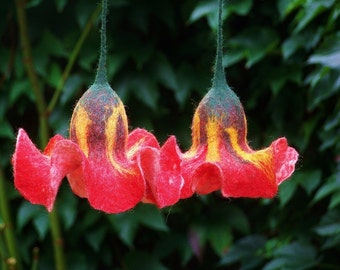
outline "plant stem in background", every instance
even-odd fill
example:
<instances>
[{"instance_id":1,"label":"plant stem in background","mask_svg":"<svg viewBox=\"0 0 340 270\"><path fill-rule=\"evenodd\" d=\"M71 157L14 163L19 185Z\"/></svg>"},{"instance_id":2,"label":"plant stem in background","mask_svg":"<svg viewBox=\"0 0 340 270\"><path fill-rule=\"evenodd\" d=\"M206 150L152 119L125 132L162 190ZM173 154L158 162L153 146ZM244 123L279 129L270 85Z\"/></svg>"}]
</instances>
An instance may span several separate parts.
<instances>
[{"instance_id":1,"label":"plant stem in background","mask_svg":"<svg viewBox=\"0 0 340 270\"><path fill-rule=\"evenodd\" d=\"M11 218L9 211L9 207L7 198L5 190L4 180L4 176L3 171L1 165L0 168L0 213L4 223L4 227L3 230L5 238L5 242L8 250L9 256L11 258L15 260L15 265L16 265L15 269L21 270L23 268L22 267L17 247L17 245L13 229Z\"/></svg>"},{"instance_id":2,"label":"plant stem in background","mask_svg":"<svg viewBox=\"0 0 340 270\"><path fill-rule=\"evenodd\" d=\"M48 130L47 121L46 106L38 76L37 75L34 68L30 44L28 36L27 21L25 9L25 5L26 1L20 0L16 0L16 5L18 22L23 55L23 61L34 93L36 105L38 111L39 117L39 123L40 139L48 138Z\"/></svg>"},{"instance_id":3,"label":"plant stem in background","mask_svg":"<svg viewBox=\"0 0 340 270\"><path fill-rule=\"evenodd\" d=\"M72 52L66 67L59 82L52 98L48 106L47 111L48 113L52 112L55 107L59 97L69 76L71 70L85 40L88 35L93 24L95 19L98 17L101 9L101 5L98 5L98 6L92 14L87 22L87 23Z\"/></svg>"},{"instance_id":4,"label":"plant stem in background","mask_svg":"<svg viewBox=\"0 0 340 270\"><path fill-rule=\"evenodd\" d=\"M42 148L47 144L48 140L48 118L47 109L43 94L41 88L39 80L34 68L27 28L27 22L25 10L25 1L21 0L16 0L16 5L18 21L20 36L24 59L24 64L31 83L32 87L35 97L35 101L39 116L39 122L40 144ZM60 231L59 221L57 215L56 208L49 215L53 245L56 268L58 270L65 270L65 263L63 249L63 243Z\"/></svg>"}]
</instances>

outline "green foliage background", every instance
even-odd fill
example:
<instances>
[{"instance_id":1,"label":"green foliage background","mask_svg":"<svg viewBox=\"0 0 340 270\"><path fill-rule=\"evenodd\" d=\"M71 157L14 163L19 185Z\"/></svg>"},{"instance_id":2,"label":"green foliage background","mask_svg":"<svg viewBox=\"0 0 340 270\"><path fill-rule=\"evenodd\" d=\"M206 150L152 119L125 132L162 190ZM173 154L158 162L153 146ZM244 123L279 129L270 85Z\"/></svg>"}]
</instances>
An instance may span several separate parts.
<instances>
[{"instance_id":1,"label":"green foliage background","mask_svg":"<svg viewBox=\"0 0 340 270\"><path fill-rule=\"evenodd\" d=\"M225 66L228 81L243 102L248 117L250 145L254 148L262 148L278 137L285 136L301 155L295 174L280 186L280 192L274 200L225 199L218 193L207 196L196 196L161 211L150 205L139 205L129 212L116 215L107 215L91 209L87 202L74 196L65 181L58 195L56 206L60 217L68 269L238 269L339 269L340 233L340 2L335 0L274 0L270 1L250 0L225 0L224 12ZM108 38L109 45L108 68L110 83L125 103L131 128L142 127L152 131L162 143L170 134L175 134L184 151L190 144L190 124L195 107L210 86L215 49L215 40L217 0L197 1L117 0L109 1ZM14 148L17 129L22 126L38 144L38 119L32 87L25 70L14 1L3 1L0 10L0 160L5 180L5 192L9 198L10 210L24 268L28 269L32 263L32 249L39 247L38 269L54 269L52 245L47 212L41 207L26 202L14 188L10 161ZM47 101L52 98L77 42L98 5L98 1L78 0L26 0L26 9L30 42L32 47L34 68ZM96 17L67 79L56 107L49 116L50 134L68 135L69 120L76 101L94 80L99 48L99 17ZM6 260L6 247L1 247L1 260Z\"/></svg>"}]
</instances>

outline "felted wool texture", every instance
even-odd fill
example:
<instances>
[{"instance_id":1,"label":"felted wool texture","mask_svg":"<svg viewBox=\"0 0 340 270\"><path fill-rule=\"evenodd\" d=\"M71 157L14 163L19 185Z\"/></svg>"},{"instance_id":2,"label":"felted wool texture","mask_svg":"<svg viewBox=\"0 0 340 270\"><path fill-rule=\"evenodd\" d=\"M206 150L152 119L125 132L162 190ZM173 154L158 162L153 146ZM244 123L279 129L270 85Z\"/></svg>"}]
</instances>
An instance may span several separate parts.
<instances>
[{"instance_id":1,"label":"felted wool texture","mask_svg":"<svg viewBox=\"0 0 340 270\"><path fill-rule=\"evenodd\" d=\"M142 149L139 157L139 162L146 184L146 190L143 201L155 204L160 208L175 204L180 199L180 195L183 184L183 178L181 172L181 162L180 151L176 143L175 137L171 136L164 144L161 149L158 149L150 147L146 147Z\"/></svg>"},{"instance_id":2,"label":"felted wool texture","mask_svg":"<svg viewBox=\"0 0 340 270\"><path fill-rule=\"evenodd\" d=\"M37 204L44 205L48 211L51 211L61 182L66 174L76 169L80 164L81 154L78 150L77 145L59 135L54 136L49 142L42 154L32 142L24 130L20 129L18 133L16 147L12 160L14 173L14 182L15 186L22 195L33 204Z\"/></svg>"},{"instance_id":3,"label":"felted wool texture","mask_svg":"<svg viewBox=\"0 0 340 270\"><path fill-rule=\"evenodd\" d=\"M205 194L221 189L223 196L228 197L247 197L256 198L260 197L271 198L277 193L278 185L293 173L299 155L294 148L289 147L285 138L280 138L272 143L270 147L257 151L250 148L247 142L247 122L243 107L238 97L227 84L223 68L222 33L222 0L219 0L217 47L216 51L215 68L212 87L198 105L193 118L192 127L192 146L187 152L183 154L182 173L185 183L181 195L182 199L194 192Z\"/></svg>"},{"instance_id":4,"label":"felted wool texture","mask_svg":"<svg viewBox=\"0 0 340 270\"><path fill-rule=\"evenodd\" d=\"M82 169L68 175L69 181L81 187L81 195L87 198L93 208L109 213L118 213L134 207L142 199L145 189L145 184L136 161L132 160L127 157L128 124L124 107L120 99L107 83L93 85L86 91L78 102L73 114L70 126L70 138L81 147L86 157L82 164Z\"/></svg>"}]
</instances>

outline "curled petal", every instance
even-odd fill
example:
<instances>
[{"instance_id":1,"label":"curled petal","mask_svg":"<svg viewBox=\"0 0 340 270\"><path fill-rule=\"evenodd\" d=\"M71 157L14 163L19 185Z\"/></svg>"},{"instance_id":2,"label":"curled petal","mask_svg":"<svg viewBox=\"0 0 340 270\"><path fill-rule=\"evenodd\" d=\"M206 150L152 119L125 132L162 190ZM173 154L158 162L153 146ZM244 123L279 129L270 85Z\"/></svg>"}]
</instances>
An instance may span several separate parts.
<instances>
[{"instance_id":1,"label":"curled petal","mask_svg":"<svg viewBox=\"0 0 340 270\"><path fill-rule=\"evenodd\" d=\"M216 164L208 162L204 163L202 163L195 171L193 175L193 188L197 193L202 195L210 193L215 191L221 189L221 184L223 181L223 173L220 167Z\"/></svg>"},{"instance_id":2,"label":"curled petal","mask_svg":"<svg viewBox=\"0 0 340 270\"><path fill-rule=\"evenodd\" d=\"M128 151L128 156L132 158L134 158L133 156L137 157L136 153L143 147L152 147L158 149L160 149L159 143L153 134L145 130L146 129L137 128L130 133L128 137L127 147Z\"/></svg>"},{"instance_id":3,"label":"curled petal","mask_svg":"<svg viewBox=\"0 0 340 270\"><path fill-rule=\"evenodd\" d=\"M275 164L273 165L275 166L276 178L277 184L279 184L291 176L294 171L295 167L295 165L298 159L298 155L297 151L293 148L288 146L288 144L286 138L280 138L278 139L272 143L271 147L273 148L273 152Z\"/></svg>"},{"instance_id":4,"label":"curled petal","mask_svg":"<svg viewBox=\"0 0 340 270\"><path fill-rule=\"evenodd\" d=\"M56 195L62 179L68 173L75 169L80 165L79 161L81 160L77 146L70 141L62 138L59 134L52 138L46 147L44 152L42 153L37 149L23 129L20 129L18 133L16 148L12 160L14 171L14 182L16 187L23 196L32 203L37 204L44 205L48 211L52 210Z\"/></svg>"},{"instance_id":5,"label":"curled petal","mask_svg":"<svg viewBox=\"0 0 340 270\"><path fill-rule=\"evenodd\" d=\"M160 150L156 148L148 147L142 149L139 158L139 164L143 173L144 178L146 182L146 190L143 201L154 203L160 208L175 204L180 198L181 191L183 184L183 178L181 174L181 163L180 152L176 143L175 137L171 136L165 143Z\"/></svg>"}]
</instances>

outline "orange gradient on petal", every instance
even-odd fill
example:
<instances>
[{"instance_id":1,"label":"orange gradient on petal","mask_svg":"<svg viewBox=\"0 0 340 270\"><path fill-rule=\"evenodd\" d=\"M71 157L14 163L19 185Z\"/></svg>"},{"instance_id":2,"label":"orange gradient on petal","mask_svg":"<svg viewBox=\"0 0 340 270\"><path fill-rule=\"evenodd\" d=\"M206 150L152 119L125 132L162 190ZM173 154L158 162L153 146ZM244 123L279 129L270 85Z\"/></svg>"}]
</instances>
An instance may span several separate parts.
<instances>
[{"instance_id":1,"label":"orange gradient on petal","mask_svg":"<svg viewBox=\"0 0 340 270\"><path fill-rule=\"evenodd\" d=\"M122 128L126 129L122 132L125 134L128 134L128 124L126 115L125 110L123 105L120 101L118 106L113 108L112 114L107 120L105 128L106 146L106 153L110 162L115 169L121 174L134 174L133 170L125 168L116 161L115 156L115 149L117 146L116 144L118 139L117 136L119 132L118 129L119 129L118 124L119 118L121 118L123 122ZM127 141L125 140L124 144Z\"/></svg>"},{"instance_id":2,"label":"orange gradient on petal","mask_svg":"<svg viewBox=\"0 0 340 270\"><path fill-rule=\"evenodd\" d=\"M275 179L275 174L273 170L273 166L272 164L273 160L273 156L272 152L270 148L267 148L262 150L247 152L243 150L240 146L238 142L238 134L236 129L231 127L230 127L225 129L225 130L229 136L231 144L232 147L236 154L242 159L253 164L258 168L264 171L266 175L267 175L269 179Z\"/></svg>"},{"instance_id":3,"label":"orange gradient on petal","mask_svg":"<svg viewBox=\"0 0 340 270\"><path fill-rule=\"evenodd\" d=\"M206 125L207 143L207 150L206 161L209 162L217 162L221 160L220 156L220 152L219 148L221 139L219 135L219 124L216 120L212 119L209 119Z\"/></svg>"},{"instance_id":4,"label":"orange gradient on petal","mask_svg":"<svg viewBox=\"0 0 340 270\"><path fill-rule=\"evenodd\" d=\"M77 141L78 144L80 148L84 153L87 158L89 154L89 147L87 141L88 133L88 129L92 122L89 118L89 117L86 111L82 106L78 104L75 109L75 112L71 120L71 126L74 126L75 134Z\"/></svg>"}]
</instances>

